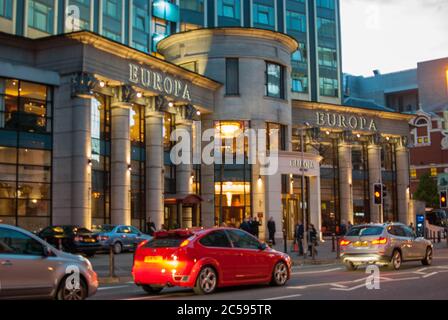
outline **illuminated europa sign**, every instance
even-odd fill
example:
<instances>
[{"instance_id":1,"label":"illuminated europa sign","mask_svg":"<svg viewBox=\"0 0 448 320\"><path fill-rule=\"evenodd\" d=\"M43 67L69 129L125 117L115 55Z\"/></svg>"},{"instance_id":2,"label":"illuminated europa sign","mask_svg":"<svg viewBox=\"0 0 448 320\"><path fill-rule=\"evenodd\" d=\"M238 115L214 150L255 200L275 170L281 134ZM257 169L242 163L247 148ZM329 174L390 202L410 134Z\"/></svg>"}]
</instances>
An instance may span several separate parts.
<instances>
[{"instance_id":1,"label":"illuminated europa sign","mask_svg":"<svg viewBox=\"0 0 448 320\"><path fill-rule=\"evenodd\" d=\"M332 127L344 129L359 130L377 131L377 125L375 120L367 118L363 116L343 114L338 113L320 112L316 112L316 125L323 127Z\"/></svg>"},{"instance_id":2,"label":"illuminated europa sign","mask_svg":"<svg viewBox=\"0 0 448 320\"><path fill-rule=\"evenodd\" d=\"M158 91L158 92L186 100L191 101L190 89L188 83L165 74L161 72L150 69L145 68L139 65L129 63L129 81L146 88Z\"/></svg>"},{"instance_id":3,"label":"illuminated europa sign","mask_svg":"<svg viewBox=\"0 0 448 320\"><path fill-rule=\"evenodd\" d=\"M311 160L303 159L304 160L298 159L294 160L290 160L290 167L294 168L305 169L314 169L316 168L316 164L315 161Z\"/></svg>"}]
</instances>

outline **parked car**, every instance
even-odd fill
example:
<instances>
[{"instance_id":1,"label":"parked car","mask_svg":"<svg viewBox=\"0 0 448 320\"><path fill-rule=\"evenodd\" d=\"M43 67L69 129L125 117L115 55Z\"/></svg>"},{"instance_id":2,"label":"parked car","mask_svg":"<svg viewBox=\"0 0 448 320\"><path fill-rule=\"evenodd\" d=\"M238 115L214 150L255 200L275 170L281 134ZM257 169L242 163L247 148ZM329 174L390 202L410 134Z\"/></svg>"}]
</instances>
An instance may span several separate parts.
<instances>
[{"instance_id":1,"label":"parked car","mask_svg":"<svg viewBox=\"0 0 448 320\"><path fill-rule=\"evenodd\" d=\"M55 247L67 252L74 253L82 253L89 257L93 257L101 248L101 245L99 241L98 235L87 229L82 227L71 225L63 225L61 226L50 226L37 233L37 235Z\"/></svg>"},{"instance_id":2,"label":"parked car","mask_svg":"<svg viewBox=\"0 0 448 320\"><path fill-rule=\"evenodd\" d=\"M97 226L94 230L98 236L102 250L109 250L110 246L113 246L114 253L118 254L126 250L133 250L143 241L152 239L152 237L143 233L139 230L133 226L117 225L106 225Z\"/></svg>"},{"instance_id":3,"label":"parked car","mask_svg":"<svg viewBox=\"0 0 448 320\"><path fill-rule=\"evenodd\" d=\"M256 284L271 284L277 286L284 286L291 275L291 261L289 256L285 254L272 249L247 232L238 229L226 228L214 228L202 230L176 230L156 232L153 239L140 244L135 253L132 273L136 284L144 289L147 293L154 294L161 292L165 287L177 286L192 288L196 294L209 294L219 287Z\"/></svg>"},{"instance_id":4,"label":"parked car","mask_svg":"<svg viewBox=\"0 0 448 320\"><path fill-rule=\"evenodd\" d=\"M42 297L64 300L82 300L96 293L98 286L97 275L94 271L90 262L82 256L65 253L55 248L35 235L25 230L8 225L0 224L0 299Z\"/></svg>"},{"instance_id":5,"label":"parked car","mask_svg":"<svg viewBox=\"0 0 448 320\"><path fill-rule=\"evenodd\" d=\"M340 242L342 260L345 264L348 270L356 270L360 265L367 264L387 265L396 270L399 270L403 262L412 261L421 261L423 265L431 265L433 257L433 246L431 242L421 237L417 237L412 229L400 223L389 223L385 224L370 224L355 226L350 230Z\"/></svg>"}]
</instances>

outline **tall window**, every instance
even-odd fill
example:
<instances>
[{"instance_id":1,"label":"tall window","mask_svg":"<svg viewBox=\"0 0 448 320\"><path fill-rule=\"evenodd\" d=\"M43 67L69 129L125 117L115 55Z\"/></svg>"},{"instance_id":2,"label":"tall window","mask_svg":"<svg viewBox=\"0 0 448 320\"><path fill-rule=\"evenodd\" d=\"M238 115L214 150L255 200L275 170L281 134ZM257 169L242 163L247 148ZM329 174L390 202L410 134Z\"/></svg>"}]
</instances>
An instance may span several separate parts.
<instances>
[{"instance_id":1,"label":"tall window","mask_svg":"<svg viewBox=\"0 0 448 320\"><path fill-rule=\"evenodd\" d=\"M111 131L110 124L110 98L102 95L97 95L91 101L91 127L92 163L92 193L91 197L92 201L92 224L95 225L110 223L110 135Z\"/></svg>"},{"instance_id":2,"label":"tall window","mask_svg":"<svg viewBox=\"0 0 448 320\"><path fill-rule=\"evenodd\" d=\"M219 225L223 222L230 226L238 227L245 217L252 215L251 204L251 167L248 163L248 138L244 137L244 164L221 164L215 164L215 224ZM245 121L217 121L215 124L216 135L222 138L222 151L223 163L225 158L225 150L230 146L235 161L236 159L236 150L241 150L237 142L239 134L249 127L249 122Z\"/></svg>"},{"instance_id":3,"label":"tall window","mask_svg":"<svg viewBox=\"0 0 448 320\"><path fill-rule=\"evenodd\" d=\"M322 77L318 80L320 80L320 94L323 96L333 97L337 97L339 94L338 90L339 88L339 84L338 79L335 79Z\"/></svg>"},{"instance_id":4,"label":"tall window","mask_svg":"<svg viewBox=\"0 0 448 320\"><path fill-rule=\"evenodd\" d=\"M305 33L306 31L306 15L304 14L288 10L286 13L286 21L287 31L288 33L292 31L295 32L301 32Z\"/></svg>"},{"instance_id":5,"label":"tall window","mask_svg":"<svg viewBox=\"0 0 448 320\"><path fill-rule=\"evenodd\" d=\"M354 220L352 223L357 224L366 223L370 221L369 175L368 168L368 153L366 143L352 145L352 149L353 185L352 184L353 192L353 198Z\"/></svg>"},{"instance_id":6,"label":"tall window","mask_svg":"<svg viewBox=\"0 0 448 320\"><path fill-rule=\"evenodd\" d=\"M318 17L317 19L317 23L318 35L322 37L335 38L336 38L336 24L334 20Z\"/></svg>"},{"instance_id":7,"label":"tall window","mask_svg":"<svg viewBox=\"0 0 448 320\"><path fill-rule=\"evenodd\" d=\"M318 54L319 66L321 66L329 68L337 68L337 54L336 49L327 48L319 46L318 50Z\"/></svg>"},{"instance_id":8,"label":"tall window","mask_svg":"<svg viewBox=\"0 0 448 320\"><path fill-rule=\"evenodd\" d=\"M425 118L420 118L415 121L414 138L414 142L416 146L427 145L431 144L430 134L430 130L429 121Z\"/></svg>"},{"instance_id":9,"label":"tall window","mask_svg":"<svg viewBox=\"0 0 448 320\"><path fill-rule=\"evenodd\" d=\"M275 63L267 62L266 65L266 82L265 86L266 96L283 99L285 97L284 72L284 67L280 65Z\"/></svg>"},{"instance_id":10,"label":"tall window","mask_svg":"<svg viewBox=\"0 0 448 320\"><path fill-rule=\"evenodd\" d=\"M29 3L28 12L28 26L41 31L52 34L54 33L54 14L55 16L54 7L54 0L29 0L28 5Z\"/></svg>"},{"instance_id":11,"label":"tall window","mask_svg":"<svg viewBox=\"0 0 448 320\"><path fill-rule=\"evenodd\" d=\"M241 0L217 0L217 4L218 26L236 26L240 25L241 13Z\"/></svg>"},{"instance_id":12,"label":"tall window","mask_svg":"<svg viewBox=\"0 0 448 320\"><path fill-rule=\"evenodd\" d=\"M12 17L12 0L0 0L0 17L11 19Z\"/></svg>"},{"instance_id":13,"label":"tall window","mask_svg":"<svg viewBox=\"0 0 448 320\"><path fill-rule=\"evenodd\" d=\"M131 213L132 225L144 230L146 218L145 213L146 210L145 199L145 126L144 107L139 105L134 104L131 109L130 126L131 150Z\"/></svg>"},{"instance_id":14,"label":"tall window","mask_svg":"<svg viewBox=\"0 0 448 320\"><path fill-rule=\"evenodd\" d=\"M91 23L90 14L91 4L92 6L91 0L69 0L68 3L70 5L74 5L78 7L80 16L79 17L78 25L72 26L74 27L67 30L68 31L87 30L91 30Z\"/></svg>"},{"instance_id":15,"label":"tall window","mask_svg":"<svg viewBox=\"0 0 448 320\"><path fill-rule=\"evenodd\" d=\"M238 58L226 58L226 94L229 95L238 95L239 93L239 62Z\"/></svg>"},{"instance_id":16,"label":"tall window","mask_svg":"<svg viewBox=\"0 0 448 320\"><path fill-rule=\"evenodd\" d=\"M274 7L266 5L253 3L253 17L254 25L263 28L274 29L275 27L275 12Z\"/></svg>"},{"instance_id":17,"label":"tall window","mask_svg":"<svg viewBox=\"0 0 448 320\"><path fill-rule=\"evenodd\" d=\"M121 42L122 38L122 14L123 10L122 5L122 0L103 0L103 27L102 34L107 37L115 41Z\"/></svg>"},{"instance_id":18,"label":"tall window","mask_svg":"<svg viewBox=\"0 0 448 320\"><path fill-rule=\"evenodd\" d=\"M317 7L322 8L330 9L334 10L335 8L335 0L317 0L316 3Z\"/></svg>"},{"instance_id":19,"label":"tall window","mask_svg":"<svg viewBox=\"0 0 448 320\"><path fill-rule=\"evenodd\" d=\"M49 224L51 215L51 207L52 141L51 137L52 91L50 87L28 82L11 79L0 78L0 223L6 223L20 226L30 230L36 230Z\"/></svg>"},{"instance_id":20,"label":"tall window","mask_svg":"<svg viewBox=\"0 0 448 320\"><path fill-rule=\"evenodd\" d=\"M267 135L266 144L267 142L266 150L275 150L282 151L286 150L286 138L287 126L281 124L275 123L267 123L266 126L267 131ZM274 142L273 135L277 135L277 146Z\"/></svg>"},{"instance_id":21,"label":"tall window","mask_svg":"<svg viewBox=\"0 0 448 320\"><path fill-rule=\"evenodd\" d=\"M149 12L149 6L148 1L144 0L133 0L133 8L132 15L133 13L132 22L133 31L132 36L132 46L137 49L141 51L148 52L150 47L150 43L149 26L150 21Z\"/></svg>"},{"instance_id":22,"label":"tall window","mask_svg":"<svg viewBox=\"0 0 448 320\"><path fill-rule=\"evenodd\" d=\"M204 0L180 0L179 4L180 8L181 9L195 11L199 12L203 12L204 10Z\"/></svg>"}]
</instances>

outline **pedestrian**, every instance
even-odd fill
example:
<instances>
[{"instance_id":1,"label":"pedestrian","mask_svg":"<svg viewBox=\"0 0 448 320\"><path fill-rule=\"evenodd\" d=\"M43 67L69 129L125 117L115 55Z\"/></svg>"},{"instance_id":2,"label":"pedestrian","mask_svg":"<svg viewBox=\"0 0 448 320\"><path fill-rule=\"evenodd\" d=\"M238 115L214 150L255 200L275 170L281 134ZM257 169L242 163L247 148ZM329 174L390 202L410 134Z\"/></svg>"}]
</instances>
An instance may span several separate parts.
<instances>
[{"instance_id":1,"label":"pedestrian","mask_svg":"<svg viewBox=\"0 0 448 320\"><path fill-rule=\"evenodd\" d=\"M344 220L342 220L341 223L339 230L339 235L344 236L346 235L347 231L347 226Z\"/></svg>"},{"instance_id":2,"label":"pedestrian","mask_svg":"<svg viewBox=\"0 0 448 320\"><path fill-rule=\"evenodd\" d=\"M316 254L317 256L317 250L315 249L317 245L317 231L312 223L309 226L307 241L308 239L308 248L309 256L312 257L313 257L313 251L315 256Z\"/></svg>"},{"instance_id":3,"label":"pedestrian","mask_svg":"<svg viewBox=\"0 0 448 320\"><path fill-rule=\"evenodd\" d=\"M261 224L260 223L257 218L258 217L254 217L252 221L252 225L251 227L252 233L257 239L259 236L259 228Z\"/></svg>"},{"instance_id":4,"label":"pedestrian","mask_svg":"<svg viewBox=\"0 0 448 320\"><path fill-rule=\"evenodd\" d=\"M247 218L246 217L242 223L241 222L240 229L241 229L249 233L251 233L251 226L249 222L249 219Z\"/></svg>"},{"instance_id":5,"label":"pedestrian","mask_svg":"<svg viewBox=\"0 0 448 320\"><path fill-rule=\"evenodd\" d=\"M151 236L153 236L155 231L156 231L156 227L154 223L151 219L152 218L149 218L146 224L146 233L150 235Z\"/></svg>"},{"instance_id":6,"label":"pedestrian","mask_svg":"<svg viewBox=\"0 0 448 320\"><path fill-rule=\"evenodd\" d=\"M414 224L412 222L409 224L409 228L413 231L415 232Z\"/></svg>"},{"instance_id":7,"label":"pedestrian","mask_svg":"<svg viewBox=\"0 0 448 320\"><path fill-rule=\"evenodd\" d=\"M168 230L165 224L162 224L161 227L160 231L167 231Z\"/></svg>"},{"instance_id":8,"label":"pedestrian","mask_svg":"<svg viewBox=\"0 0 448 320\"><path fill-rule=\"evenodd\" d=\"M347 228L347 232L348 232L352 229L353 225L350 220L349 222L348 220Z\"/></svg>"},{"instance_id":9,"label":"pedestrian","mask_svg":"<svg viewBox=\"0 0 448 320\"><path fill-rule=\"evenodd\" d=\"M226 222L222 222L220 225L220 227L228 227L228 226Z\"/></svg>"},{"instance_id":10,"label":"pedestrian","mask_svg":"<svg viewBox=\"0 0 448 320\"><path fill-rule=\"evenodd\" d=\"M302 222L302 221L299 220L296 225L295 229L295 233L294 231L296 237L295 239L298 245L298 255L303 257L304 253L303 241L304 237L304 226Z\"/></svg>"},{"instance_id":11,"label":"pedestrian","mask_svg":"<svg viewBox=\"0 0 448 320\"><path fill-rule=\"evenodd\" d=\"M274 245L276 244L275 241L276 225L274 220L273 217L270 217L268 222L267 225L269 237L269 241Z\"/></svg>"}]
</instances>

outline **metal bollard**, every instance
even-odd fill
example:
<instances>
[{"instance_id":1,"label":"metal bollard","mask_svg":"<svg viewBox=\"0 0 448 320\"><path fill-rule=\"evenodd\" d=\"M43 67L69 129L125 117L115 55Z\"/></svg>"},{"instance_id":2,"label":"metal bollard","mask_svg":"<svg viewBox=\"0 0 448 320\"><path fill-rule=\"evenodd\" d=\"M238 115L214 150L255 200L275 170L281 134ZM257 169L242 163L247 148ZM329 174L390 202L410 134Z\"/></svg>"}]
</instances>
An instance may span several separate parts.
<instances>
[{"instance_id":1,"label":"metal bollard","mask_svg":"<svg viewBox=\"0 0 448 320\"><path fill-rule=\"evenodd\" d=\"M61 252L63 250L62 241L62 240L60 237L58 240L58 248Z\"/></svg>"},{"instance_id":2,"label":"metal bollard","mask_svg":"<svg viewBox=\"0 0 448 320\"><path fill-rule=\"evenodd\" d=\"M332 235L332 252L336 252L336 244L335 242L336 238L334 232Z\"/></svg>"},{"instance_id":3,"label":"metal bollard","mask_svg":"<svg viewBox=\"0 0 448 320\"><path fill-rule=\"evenodd\" d=\"M311 251L312 256L312 260L315 260L316 258L316 254L315 243L313 242L311 247L312 253Z\"/></svg>"},{"instance_id":4,"label":"metal bollard","mask_svg":"<svg viewBox=\"0 0 448 320\"><path fill-rule=\"evenodd\" d=\"M439 244L440 242L441 244L441 231L438 231L438 235L437 233L438 239L437 238Z\"/></svg>"},{"instance_id":5,"label":"metal bollard","mask_svg":"<svg viewBox=\"0 0 448 320\"><path fill-rule=\"evenodd\" d=\"M336 242L337 240L336 244L337 250L336 249L337 253L336 255L338 260L340 257L340 244L339 237L336 237Z\"/></svg>"},{"instance_id":6,"label":"metal bollard","mask_svg":"<svg viewBox=\"0 0 448 320\"><path fill-rule=\"evenodd\" d=\"M112 243L109 248L109 277L111 278L115 278L115 260L113 247Z\"/></svg>"}]
</instances>

